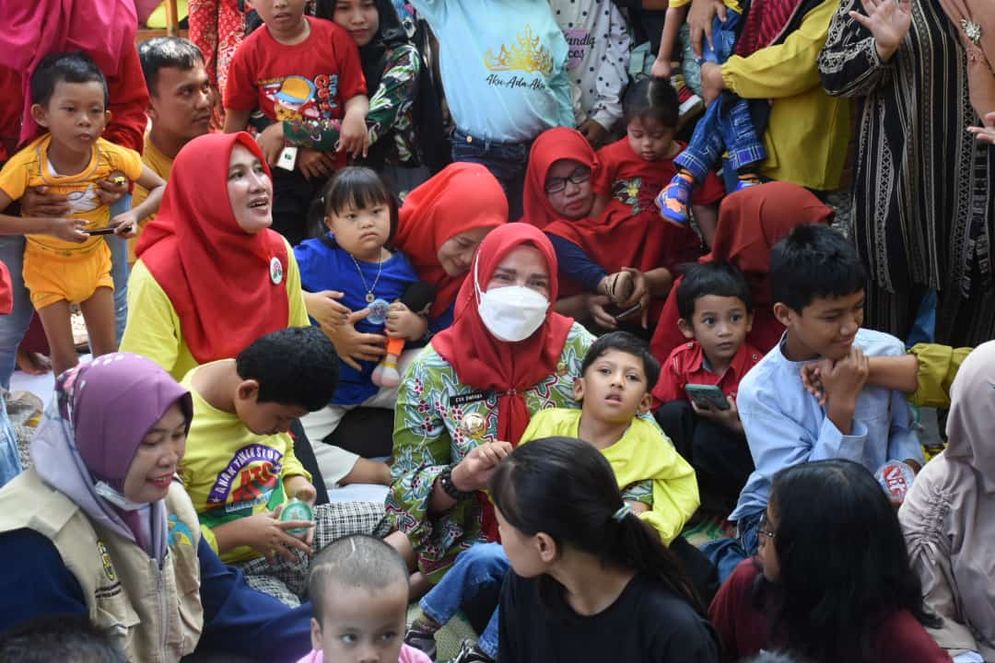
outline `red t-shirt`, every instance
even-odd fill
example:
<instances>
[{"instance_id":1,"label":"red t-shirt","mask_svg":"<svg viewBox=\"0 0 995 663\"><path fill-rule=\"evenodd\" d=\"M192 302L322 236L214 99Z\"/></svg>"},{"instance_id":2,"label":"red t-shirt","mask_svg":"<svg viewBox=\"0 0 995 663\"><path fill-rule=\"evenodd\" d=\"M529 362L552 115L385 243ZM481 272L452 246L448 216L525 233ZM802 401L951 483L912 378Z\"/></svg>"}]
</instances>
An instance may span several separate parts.
<instances>
[{"instance_id":1,"label":"red t-shirt","mask_svg":"<svg viewBox=\"0 0 995 663\"><path fill-rule=\"evenodd\" d=\"M715 385L720 387L726 396L736 396L739 383L749 370L759 362L763 355L745 341L741 344L728 368L720 375L707 370L704 365L704 353L700 344L696 341L689 341L675 348L661 367L660 377L653 391L655 405L687 398L684 389L687 384Z\"/></svg>"},{"instance_id":2,"label":"red t-shirt","mask_svg":"<svg viewBox=\"0 0 995 663\"><path fill-rule=\"evenodd\" d=\"M626 136L619 140L602 148L598 153L601 169L594 186L597 193L606 194L632 207L634 214L655 208L654 199L678 172L672 158L655 161L646 161L633 151ZM714 173L710 172L704 181L695 187L692 199L693 204L707 204L718 203L725 194L724 186ZM687 144L676 141L683 151Z\"/></svg>"},{"instance_id":3,"label":"red t-shirt","mask_svg":"<svg viewBox=\"0 0 995 663\"><path fill-rule=\"evenodd\" d=\"M312 29L308 38L299 44L285 45L275 40L263 25L241 43L231 62L224 97L224 108L245 111L258 109L272 121L292 119L317 120L341 119L344 115L344 102L367 91L357 45L345 30L331 21L305 16Z\"/></svg>"},{"instance_id":4,"label":"red t-shirt","mask_svg":"<svg viewBox=\"0 0 995 663\"><path fill-rule=\"evenodd\" d=\"M751 558L741 562L719 590L709 609L709 617L719 637L723 653L722 660L732 662L758 653L764 649L777 649L776 643L770 643L768 637L769 626L764 612L755 607L752 594L755 581L760 572ZM903 610L894 613L882 622L878 630L875 643L878 654L877 663L950 663L951 659L936 643L910 612Z\"/></svg>"}]
</instances>

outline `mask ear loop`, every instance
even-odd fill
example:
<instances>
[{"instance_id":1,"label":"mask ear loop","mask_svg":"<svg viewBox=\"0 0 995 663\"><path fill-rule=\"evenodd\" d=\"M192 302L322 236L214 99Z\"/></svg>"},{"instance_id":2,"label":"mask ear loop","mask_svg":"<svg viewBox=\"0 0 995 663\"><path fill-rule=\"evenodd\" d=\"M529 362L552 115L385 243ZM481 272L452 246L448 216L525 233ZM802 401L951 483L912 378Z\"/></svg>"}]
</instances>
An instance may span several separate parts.
<instances>
[{"instance_id":1,"label":"mask ear loop","mask_svg":"<svg viewBox=\"0 0 995 663\"><path fill-rule=\"evenodd\" d=\"M479 251L474 255L473 262L473 275L475 294L477 306L479 307L482 299L482 292L479 283Z\"/></svg>"}]
</instances>

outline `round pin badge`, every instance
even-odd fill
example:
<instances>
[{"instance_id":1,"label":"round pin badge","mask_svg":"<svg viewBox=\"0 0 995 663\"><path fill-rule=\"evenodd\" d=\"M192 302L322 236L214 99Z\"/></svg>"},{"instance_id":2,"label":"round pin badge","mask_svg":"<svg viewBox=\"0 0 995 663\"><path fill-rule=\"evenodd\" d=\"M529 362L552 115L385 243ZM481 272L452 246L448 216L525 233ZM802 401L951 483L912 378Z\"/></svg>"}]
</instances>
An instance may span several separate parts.
<instances>
[{"instance_id":1,"label":"round pin badge","mask_svg":"<svg viewBox=\"0 0 995 663\"><path fill-rule=\"evenodd\" d=\"M275 256L271 258L270 265L270 277L273 284L278 285L283 282L284 274L283 266L278 257Z\"/></svg>"},{"instance_id":2,"label":"round pin badge","mask_svg":"<svg viewBox=\"0 0 995 663\"><path fill-rule=\"evenodd\" d=\"M378 325L385 323L388 312L389 303L382 299L378 298L368 305L369 315L365 318L370 323Z\"/></svg>"}]
</instances>

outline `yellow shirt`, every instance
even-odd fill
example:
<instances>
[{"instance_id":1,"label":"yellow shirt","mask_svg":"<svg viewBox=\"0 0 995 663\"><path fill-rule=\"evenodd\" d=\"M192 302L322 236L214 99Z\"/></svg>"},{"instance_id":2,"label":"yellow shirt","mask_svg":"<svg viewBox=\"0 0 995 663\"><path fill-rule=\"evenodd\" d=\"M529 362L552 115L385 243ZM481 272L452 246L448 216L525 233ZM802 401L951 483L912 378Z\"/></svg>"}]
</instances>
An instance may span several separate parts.
<instances>
[{"instance_id":1,"label":"yellow shirt","mask_svg":"<svg viewBox=\"0 0 995 663\"><path fill-rule=\"evenodd\" d=\"M762 167L763 174L773 179L787 181L818 190L833 190L839 187L846 156L850 132L850 100L831 97L822 88L817 62L819 54L825 43L830 22L840 0L825 0L805 15L800 26L781 43L764 48L747 57L731 56L721 68L725 87L744 99L770 99L772 103L768 126L764 136L767 158Z\"/></svg>"},{"instance_id":2,"label":"yellow shirt","mask_svg":"<svg viewBox=\"0 0 995 663\"><path fill-rule=\"evenodd\" d=\"M723 0L723 2L727 8L739 14L742 14L740 3L736 0ZM691 0L669 0L668 5L669 8L681 8L690 5Z\"/></svg>"},{"instance_id":3,"label":"yellow shirt","mask_svg":"<svg viewBox=\"0 0 995 663\"><path fill-rule=\"evenodd\" d=\"M140 155L133 150L116 145L99 137L94 144L90 161L83 171L77 174L65 176L56 174L49 161L48 150L52 136L46 133L28 145L8 160L0 173L0 189L13 200L19 200L28 188L45 186L53 193L67 196L71 207L69 216L85 221L84 230L93 230L105 228L109 225L110 215L109 207L101 202L97 194L97 182L108 178L113 172L119 172L131 181L137 180L142 174L143 166ZM87 252L97 243L103 241L102 236L91 237L81 243L70 242L42 234L27 235L28 242L55 251Z\"/></svg>"},{"instance_id":4,"label":"yellow shirt","mask_svg":"<svg viewBox=\"0 0 995 663\"><path fill-rule=\"evenodd\" d=\"M168 182L170 176L173 160L162 153L151 141L148 133L145 137L142 158L143 163L164 180ZM135 250L141 231L148 222L155 218L155 213L139 222L138 235L128 240L129 256L129 262L133 264L136 259ZM136 184L132 196L132 208L137 207L148 197L148 190Z\"/></svg>"},{"instance_id":5,"label":"yellow shirt","mask_svg":"<svg viewBox=\"0 0 995 663\"><path fill-rule=\"evenodd\" d=\"M619 487L625 487L639 481L652 480L653 490L653 508L639 517L658 531L664 543L668 544L679 535L686 523L698 508L700 502L695 472L691 466L678 454L669 440L654 423L635 417L626 432L617 442L601 451L614 470ZM534 414L518 445L532 440L555 436L578 438L582 410L570 408L550 408Z\"/></svg>"},{"instance_id":6,"label":"yellow shirt","mask_svg":"<svg viewBox=\"0 0 995 663\"><path fill-rule=\"evenodd\" d=\"M180 470L181 478L198 514L204 536L214 550L218 550L213 528L228 522L262 512L273 510L288 500L284 487L285 479L298 475L311 478L293 453L293 440L289 434L258 435L249 430L236 415L213 407L193 387L192 380L198 369L194 368L180 383L191 392L194 413ZM226 552L221 558L226 564L260 557L259 553L250 547L242 546Z\"/></svg>"},{"instance_id":7,"label":"yellow shirt","mask_svg":"<svg viewBox=\"0 0 995 663\"><path fill-rule=\"evenodd\" d=\"M121 351L139 354L151 358L179 381L198 364L183 339L180 319L167 295L140 259L132 269L128 284L128 320L120 347ZM288 243L287 247L288 263L286 282L289 304L289 327L303 327L310 325L301 288L300 273L294 254ZM233 326L239 322L233 319ZM210 283L202 287L211 287Z\"/></svg>"}]
</instances>

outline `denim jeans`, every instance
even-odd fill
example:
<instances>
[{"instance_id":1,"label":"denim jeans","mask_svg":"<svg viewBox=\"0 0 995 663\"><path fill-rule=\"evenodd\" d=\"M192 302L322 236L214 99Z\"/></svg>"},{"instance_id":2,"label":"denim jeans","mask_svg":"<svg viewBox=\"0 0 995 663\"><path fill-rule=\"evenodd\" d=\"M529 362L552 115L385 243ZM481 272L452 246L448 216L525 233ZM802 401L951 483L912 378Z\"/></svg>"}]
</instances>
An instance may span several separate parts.
<instances>
[{"instance_id":1,"label":"denim jeans","mask_svg":"<svg viewBox=\"0 0 995 663\"><path fill-rule=\"evenodd\" d=\"M129 276L128 253L128 240L115 236L110 235L105 237L111 252L112 260L112 269L111 273L114 285L114 295L116 344L120 345L127 319L127 284ZM131 194L126 194L116 203L112 206L110 212L111 218L130 209L132 205L132 199Z\"/></svg>"},{"instance_id":2,"label":"denim jeans","mask_svg":"<svg viewBox=\"0 0 995 663\"><path fill-rule=\"evenodd\" d=\"M4 485L19 474L23 469L21 464L16 433L7 414L5 397L0 394L0 486Z\"/></svg>"},{"instance_id":3,"label":"denim jeans","mask_svg":"<svg viewBox=\"0 0 995 663\"><path fill-rule=\"evenodd\" d=\"M508 143L475 137L457 129L452 136L452 157L454 162L464 162L477 163L486 167L501 184L508 199L509 209L509 220L516 221L522 216L523 206L522 199L525 173L530 149L530 143Z\"/></svg>"},{"instance_id":4,"label":"denim jeans","mask_svg":"<svg viewBox=\"0 0 995 663\"><path fill-rule=\"evenodd\" d=\"M501 545L497 543L480 543L472 546L457 557L454 564L437 585L420 600L419 605L423 613L438 624L445 624L452 618L465 600L472 599L477 592L488 586L500 586L510 567L510 563ZM499 611L495 610L478 640L478 647L489 656L496 659L498 644Z\"/></svg>"},{"instance_id":5,"label":"denim jeans","mask_svg":"<svg viewBox=\"0 0 995 663\"><path fill-rule=\"evenodd\" d=\"M701 550L717 568L720 584L725 581L742 561L755 555L758 548L758 533L760 520L764 514L764 509L753 514L741 518L737 523L737 537L721 539L709 542L701 546Z\"/></svg>"}]
</instances>

